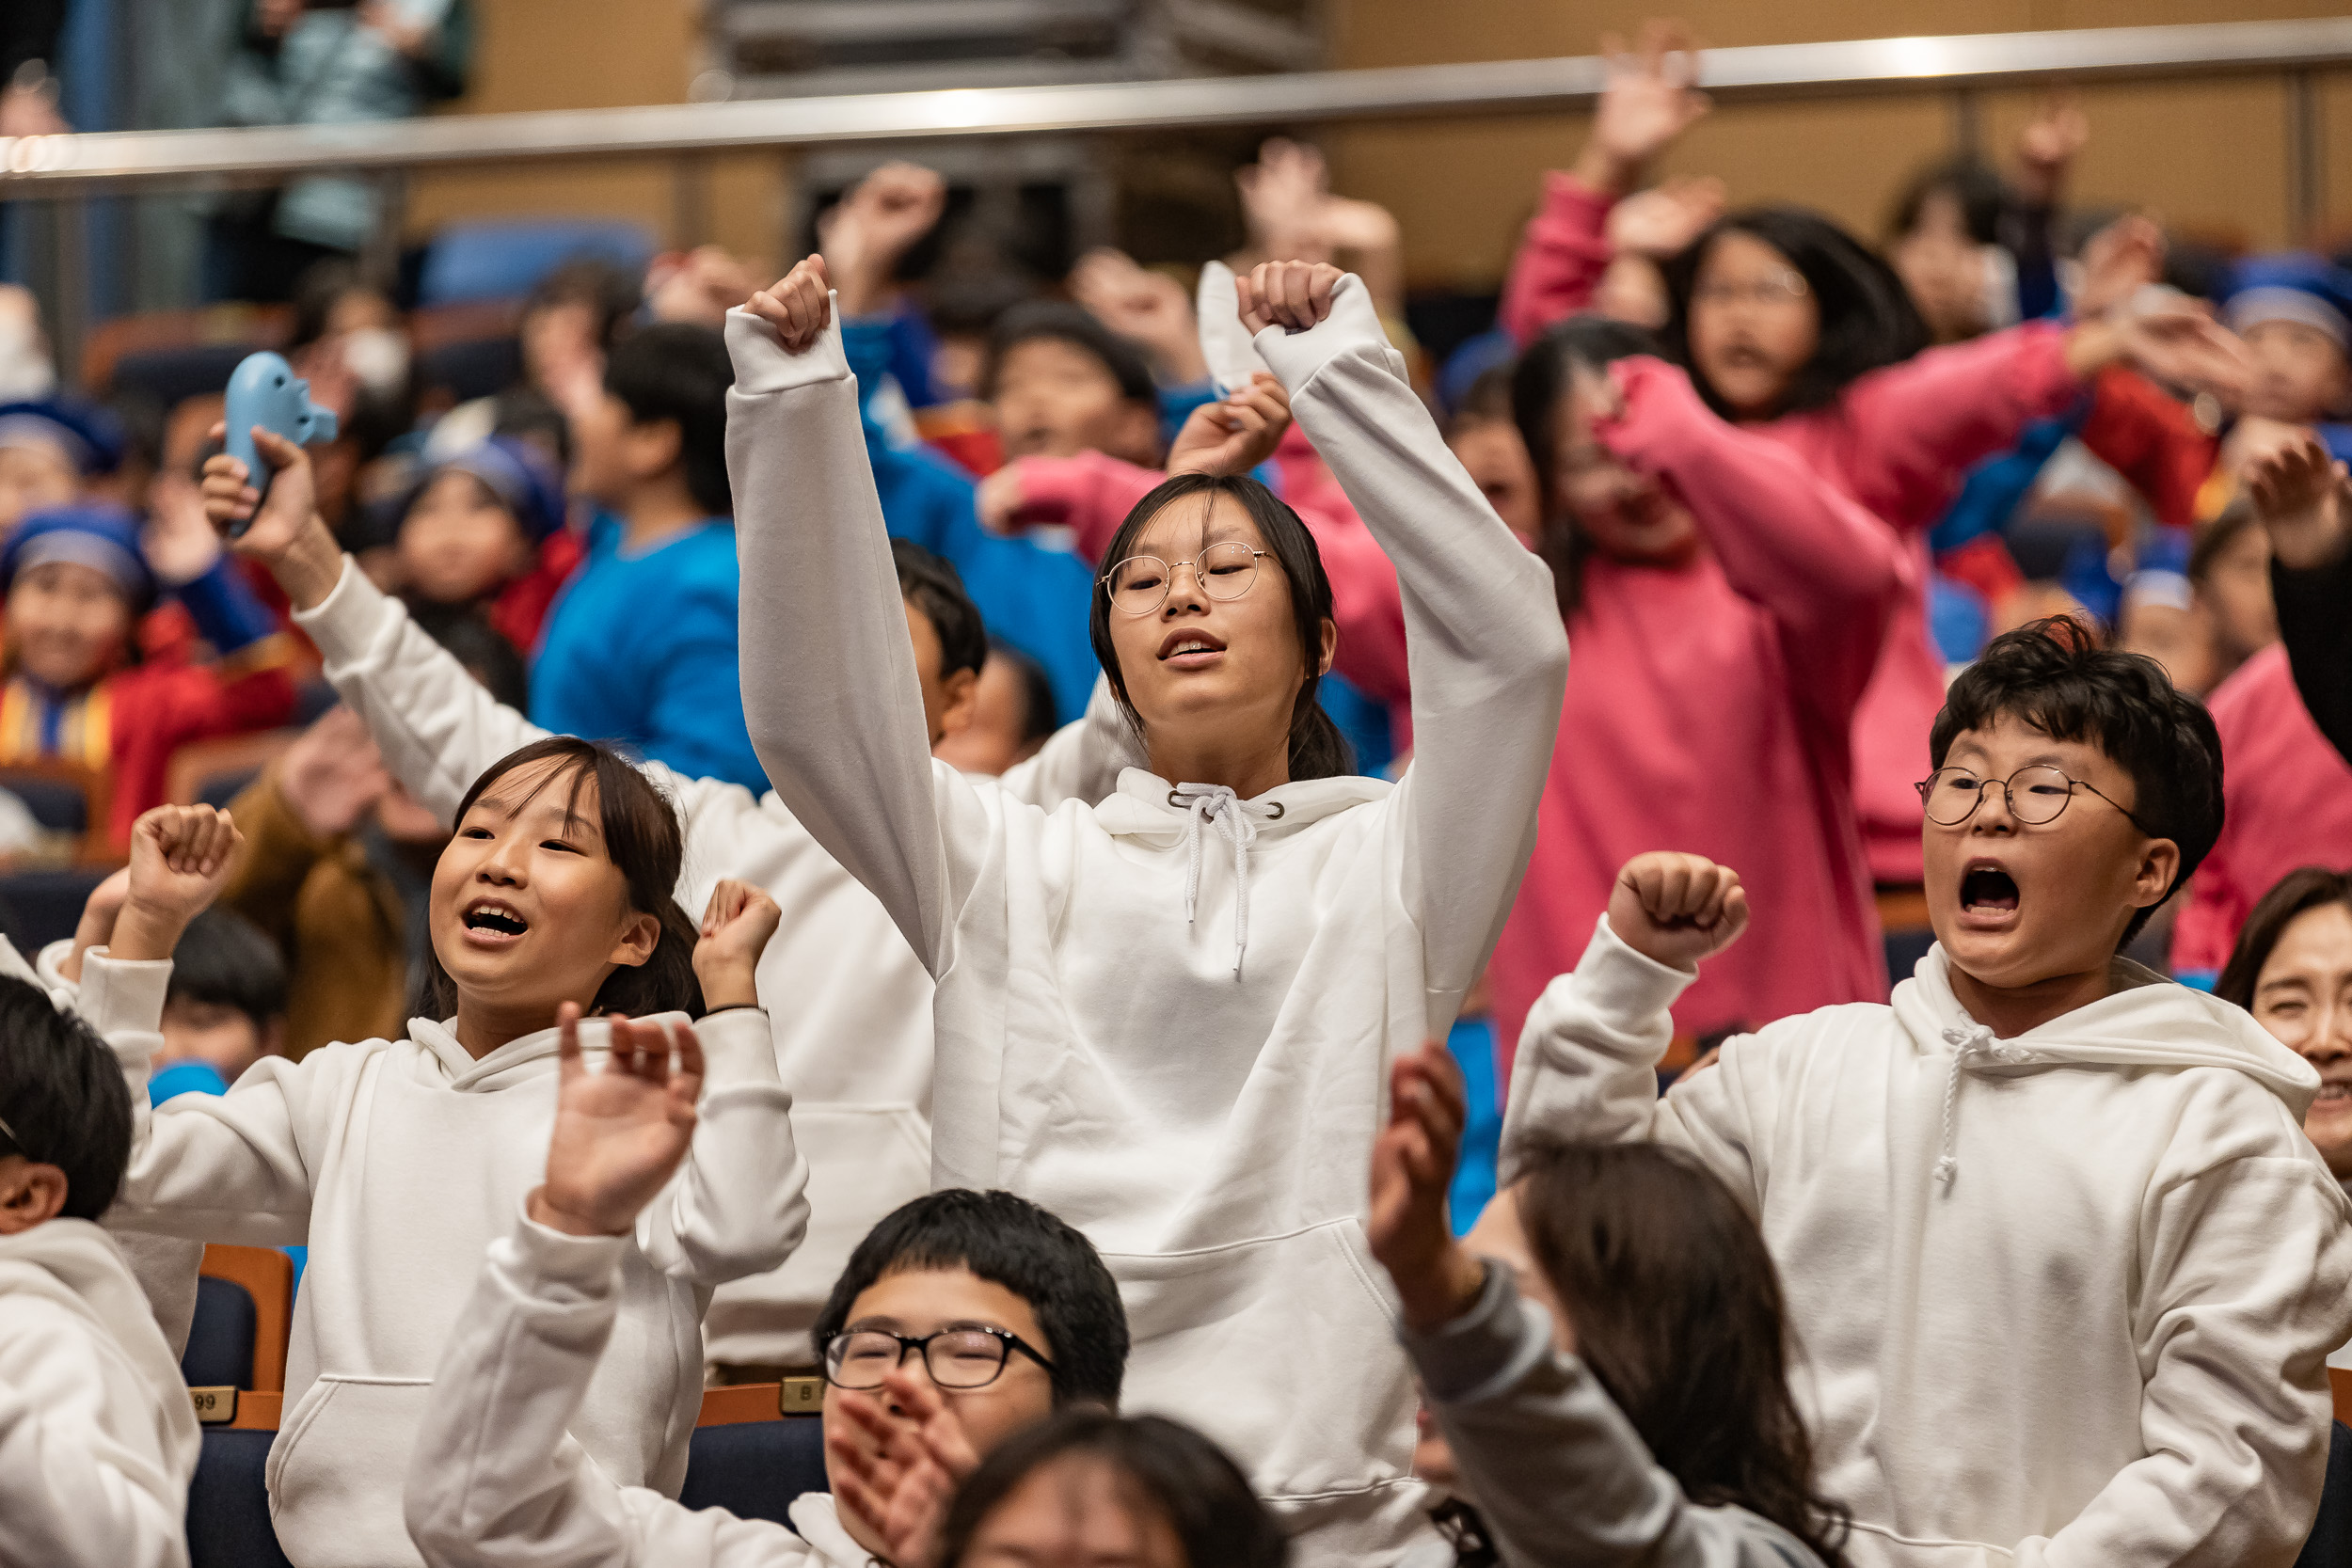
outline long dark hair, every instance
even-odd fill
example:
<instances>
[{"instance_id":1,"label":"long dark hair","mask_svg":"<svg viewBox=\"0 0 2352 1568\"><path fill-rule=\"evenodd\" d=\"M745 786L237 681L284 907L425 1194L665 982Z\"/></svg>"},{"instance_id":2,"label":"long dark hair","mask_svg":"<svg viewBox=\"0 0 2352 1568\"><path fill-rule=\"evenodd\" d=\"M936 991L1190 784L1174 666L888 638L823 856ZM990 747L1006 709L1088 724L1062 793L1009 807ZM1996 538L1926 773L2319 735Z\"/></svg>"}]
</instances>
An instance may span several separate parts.
<instances>
[{"instance_id":1,"label":"long dark hair","mask_svg":"<svg viewBox=\"0 0 2352 1568\"><path fill-rule=\"evenodd\" d=\"M1203 497L1204 508L1213 508L1217 496L1230 497L1247 511L1288 582L1305 678L1295 700L1289 733L1289 777L1296 781L1352 773L1355 764L1349 744L1318 703L1323 623L1334 617L1333 594L1312 534L1296 514L1262 483L1246 476L1184 474L1170 477L1135 504L1101 559L1106 571L1132 553L1143 530L1168 506L1190 497ZM1111 636L1111 609L1107 587L1098 581L1091 600L1090 632L1093 648L1130 725L1141 736L1144 722L1131 702Z\"/></svg>"},{"instance_id":2,"label":"long dark hair","mask_svg":"<svg viewBox=\"0 0 2352 1568\"><path fill-rule=\"evenodd\" d=\"M1727 420L1742 417L1723 401L1691 356L1689 345L1690 305L1698 272L1716 241L1726 232L1740 231L1772 246L1804 277L1819 311L1819 335L1816 352L1793 377L1777 415L1828 406L1862 373L1907 359L1929 344L1931 335L1892 266L1828 217L1802 207L1777 206L1750 209L1722 217L1663 268L1671 310L1662 339L1674 358L1688 367L1693 386L1712 409Z\"/></svg>"},{"instance_id":3,"label":"long dark hair","mask_svg":"<svg viewBox=\"0 0 2352 1568\"><path fill-rule=\"evenodd\" d=\"M1835 1568L1849 1523L1845 1510L1814 1491L1811 1441L1788 1387L1787 1314L1777 1274L1756 1225L1726 1187L1688 1155L1652 1144L1546 1143L1519 1148L1520 1212L1534 1256L1571 1322L1579 1354L1660 1464L1699 1506L1737 1505L1786 1529Z\"/></svg>"},{"instance_id":4,"label":"long dark hair","mask_svg":"<svg viewBox=\"0 0 2352 1568\"><path fill-rule=\"evenodd\" d=\"M1163 1518L1178 1538L1188 1568L1284 1568L1289 1544L1236 1465L1215 1443L1184 1424L1160 1417L1123 1418L1097 1406L1074 1405L1017 1433L993 1450L966 1478L947 1511L941 1531L940 1568L956 1568L965 1560L980 1523L1037 1469L1069 1455L1093 1460L1114 1471L1124 1502Z\"/></svg>"},{"instance_id":5,"label":"long dark hair","mask_svg":"<svg viewBox=\"0 0 2352 1568\"><path fill-rule=\"evenodd\" d=\"M1576 367L1597 371L1612 361L1639 355L1664 356L1660 341L1642 326L1595 315L1579 314L1556 324L1524 351L1512 373L1510 388L1511 412L1535 469L1543 514L1535 551L1551 569L1560 612L1565 623L1581 604L1582 566L1594 548L1587 535L1555 494L1554 478L1559 458L1558 414L1571 395Z\"/></svg>"},{"instance_id":6,"label":"long dark hair","mask_svg":"<svg viewBox=\"0 0 2352 1568\"><path fill-rule=\"evenodd\" d=\"M537 788L545 790L568 778L567 816L577 816L582 791L594 781L605 854L625 878L631 911L655 915L660 926L656 946L644 965L617 967L585 1008L591 1015L615 1011L639 1016L673 1010L700 1016L704 1001L691 961L700 930L674 898L683 859L682 834L675 810L652 782L611 748L574 736L551 736L519 748L485 769L466 793L454 815L460 823L487 788L516 769L549 759L558 764ZM435 1019L453 1017L457 1007L456 986L428 943L420 988L419 1010Z\"/></svg>"},{"instance_id":7,"label":"long dark hair","mask_svg":"<svg viewBox=\"0 0 2352 1568\"><path fill-rule=\"evenodd\" d=\"M2261 973L2288 926L2302 913L2338 902L2352 910L2352 869L2338 871L2309 864L2287 873L2258 900L2241 929L2232 953L2216 984L2214 995L2250 1011Z\"/></svg>"}]
</instances>

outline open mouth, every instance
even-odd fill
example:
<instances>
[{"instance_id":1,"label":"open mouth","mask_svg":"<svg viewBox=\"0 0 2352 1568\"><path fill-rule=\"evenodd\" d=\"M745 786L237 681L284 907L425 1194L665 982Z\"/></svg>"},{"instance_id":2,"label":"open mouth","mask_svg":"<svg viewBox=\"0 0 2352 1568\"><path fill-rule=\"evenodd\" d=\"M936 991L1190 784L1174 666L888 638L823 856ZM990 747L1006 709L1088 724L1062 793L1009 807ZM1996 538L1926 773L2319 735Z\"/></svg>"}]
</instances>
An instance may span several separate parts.
<instances>
[{"instance_id":1,"label":"open mouth","mask_svg":"<svg viewBox=\"0 0 2352 1568\"><path fill-rule=\"evenodd\" d=\"M468 909L462 918L468 931L497 938L517 938L529 930L528 923L507 906L492 903L479 903Z\"/></svg>"},{"instance_id":2,"label":"open mouth","mask_svg":"<svg viewBox=\"0 0 2352 1568\"><path fill-rule=\"evenodd\" d=\"M1969 868L1963 875L1961 886L1960 900L1963 910L1973 913L1991 914L2013 912L2018 908L2019 895L2016 883L2010 874L1994 866L1979 865Z\"/></svg>"},{"instance_id":3,"label":"open mouth","mask_svg":"<svg viewBox=\"0 0 2352 1568\"><path fill-rule=\"evenodd\" d=\"M2324 1081L2315 1098L2314 1103L2332 1103L2338 1106L2352 1105L2352 1084L2331 1081Z\"/></svg>"},{"instance_id":4,"label":"open mouth","mask_svg":"<svg viewBox=\"0 0 2352 1568\"><path fill-rule=\"evenodd\" d=\"M1225 644L1214 638L1196 631L1172 635L1164 641L1158 657L1160 661L1176 665L1181 668L1198 667L1211 662L1225 650Z\"/></svg>"}]
</instances>

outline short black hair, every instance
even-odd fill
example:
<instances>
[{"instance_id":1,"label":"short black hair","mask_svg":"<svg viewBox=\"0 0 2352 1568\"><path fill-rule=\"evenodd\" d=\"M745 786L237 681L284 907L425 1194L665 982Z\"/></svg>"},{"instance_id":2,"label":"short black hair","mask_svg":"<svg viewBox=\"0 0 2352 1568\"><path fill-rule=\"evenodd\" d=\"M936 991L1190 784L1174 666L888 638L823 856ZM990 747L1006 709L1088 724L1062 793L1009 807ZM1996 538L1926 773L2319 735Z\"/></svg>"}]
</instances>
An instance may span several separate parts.
<instances>
[{"instance_id":1,"label":"short black hair","mask_svg":"<svg viewBox=\"0 0 2352 1568\"><path fill-rule=\"evenodd\" d=\"M1052 1386L1057 1406L1083 1400L1115 1407L1120 1397L1130 1343L1129 1326L1116 1283L1090 1241L1043 1208L1009 1192L946 1188L912 1200L881 1220L857 1245L810 1331L818 1353L842 1331L856 1298L884 1276L903 1271L963 1268L1017 1294L1032 1307L1049 1342L1041 1348L1053 1365Z\"/></svg>"},{"instance_id":2,"label":"short black hair","mask_svg":"<svg viewBox=\"0 0 2352 1568\"><path fill-rule=\"evenodd\" d=\"M1018 345L1042 338L1064 341L1097 359L1119 386L1120 398L1157 405L1157 391L1147 358L1136 343L1114 332L1085 309L1064 301L1036 300L1014 306L998 316L990 339L977 393L984 402L994 400L997 378L1006 356Z\"/></svg>"},{"instance_id":3,"label":"short black hair","mask_svg":"<svg viewBox=\"0 0 2352 1568\"><path fill-rule=\"evenodd\" d=\"M1025 747L1040 743L1051 737L1057 727L1056 702L1050 677L1041 663L1026 653L999 639L990 639L989 657L1002 660L1012 673L1021 689L1025 709L1019 740Z\"/></svg>"},{"instance_id":4,"label":"short black hair","mask_svg":"<svg viewBox=\"0 0 2352 1568\"><path fill-rule=\"evenodd\" d=\"M714 516L732 515L732 496L725 461L726 394L733 382L733 366L719 329L689 323L659 323L636 329L620 339L610 351L604 375L604 388L628 408L631 419L639 424L675 420L680 433L679 460L693 502Z\"/></svg>"},{"instance_id":5,"label":"short black hair","mask_svg":"<svg viewBox=\"0 0 2352 1568\"><path fill-rule=\"evenodd\" d=\"M1189 1568L1282 1568L1289 1560L1289 1541L1234 1461L1211 1439L1182 1422L1157 1416L1123 1418L1102 1408L1067 1409L1014 1433L984 1458L961 1485L941 1524L941 1568L960 1568L982 1522L1035 1472L1065 1457L1104 1465L1118 1474L1117 1491L1125 1504L1156 1513L1174 1534Z\"/></svg>"},{"instance_id":6,"label":"short black hair","mask_svg":"<svg viewBox=\"0 0 2352 1568\"><path fill-rule=\"evenodd\" d=\"M1699 270L1717 241L1727 232L1744 233L1776 249L1804 278L1819 310L1819 334L1815 354L1793 376L1785 403L1774 412L1784 414L1828 406L1860 375L1911 357L1931 342L1925 322L1891 266L1830 218L1806 209L1782 206L1749 209L1719 219L1664 267L1671 313L1662 337L1673 357L1689 368L1693 387L1715 412L1728 420L1736 417L1691 357L1688 340L1690 307Z\"/></svg>"},{"instance_id":7,"label":"short black hair","mask_svg":"<svg viewBox=\"0 0 2352 1568\"><path fill-rule=\"evenodd\" d=\"M595 339L598 346L609 349L627 333L644 294L643 270L627 267L599 255L583 251L566 258L542 277L526 296L523 312L526 317L540 310L567 303L585 305L593 314Z\"/></svg>"},{"instance_id":8,"label":"short black hair","mask_svg":"<svg viewBox=\"0 0 2352 1568\"><path fill-rule=\"evenodd\" d=\"M942 679L966 670L978 673L990 647L981 614L953 564L919 545L896 537L890 543L901 596L928 619L942 646Z\"/></svg>"},{"instance_id":9,"label":"short black hair","mask_svg":"<svg viewBox=\"0 0 2352 1568\"><path fill-rule=\"evenodd\" d=\"M2224 818L2222 747L2214 720L2199 701L2174 688L2161 664L2144 656L2102 648L2092 628L2071 617L2058 615L2030 623L1997 638L1953 682L1930 734L1931 768L1940 768L1960 734L1987 727L2007 714L2058 739L2093 744L2130 774L2135 785L2134 816L2155 836L2171 840L2180 850L2180 865L2163 898L2134 914L2118 946L2128 944L2165 900L2185 884L2217 839Z\"/></svg>"},{"instance_id":10,"label":"short black hair","mask_svg":"<svg viewBox=\"0 0 2352 1568\"><path fill-rule=\"evenodd\" d=\"M529 709L528 667L520 651L496 628L477 604L442 605L413 598L405 601L416 624L461 663L499 703L519 711Z\"/></svg>"},{"instance_id":11,"label":"short black hair","mask_svg":"<svg viewBox=\"0 0 2352 1568\"><path fill-rule=\"evenodd\" d=\"M122 1068L112 1050L76 1015L59 1010L41 989L15 977L0 976L0 1115L12 1132L0 1132L0 1155L13 1153L63 1170L68 1189L60 1216L95 1221L113 1204L131 1152L132 1109Z\"/></svg>"},{"instance_id":12,"label":"short black hair","mask_svg":"<svg viewBox=\"0 0 2352 1568\"><path fill-rule=\"evenodd\" d=\"M1903 238L1916 230L1930 199L1937 194L1948 194L1958 206L1963 230L1978 245L1997 244L2001 220L2008 202L2008 192L1998 172L1979 159L1966 155L1929 165L1914 175L1891 207L1885 231L1890 241Z\"/></svg>"},{"instance_id":13,"label":"short black hair","mask_svg":"<svg viewBox=\"0 0 2352 1568\"><path fill-rule=\"evenodd\" d=\"M258 1035L287 1012L288 974L281 950L260 928L236 912L215 906L202 911L188 925L174 950L166 1000L183 1000L233 1008L250 1020Z\"/></svg>"}]
</instances>

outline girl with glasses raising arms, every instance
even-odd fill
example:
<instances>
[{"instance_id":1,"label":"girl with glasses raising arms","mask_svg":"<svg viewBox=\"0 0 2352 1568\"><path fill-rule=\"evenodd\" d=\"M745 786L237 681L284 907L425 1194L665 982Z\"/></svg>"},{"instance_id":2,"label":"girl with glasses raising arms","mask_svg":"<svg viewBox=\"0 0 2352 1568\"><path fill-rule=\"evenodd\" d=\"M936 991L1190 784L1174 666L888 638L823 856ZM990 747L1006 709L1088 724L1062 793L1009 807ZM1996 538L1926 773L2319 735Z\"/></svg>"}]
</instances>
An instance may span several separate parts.
<instances>
[{"instance_id":1,"label":"girl with glasses raising arms","mask_svg":"<svg viewBox=\"0 0 2352 1568\"><path fill-rule=\"evenodd\" d=\"M1566 649L1545 571L1490 512L1413 394L1359 280L1327 266L1268 262L1239 284L1240 313L1305 430L1399 570L1412 667L1417 758L1397 785L1354 776L1314 698L1336 646L1329 588L1312 539L1293 512L1250 480L1181 476L1143 499L1112 541L1091 614L1094 647L1150 761L1100 804L1041 812L930 761L883 531L821 262L810 260L728 320L737 370L728 450L740 495L746 716L780 796L882 899L937 978L934 1182L1010 1189L1062 1213L1102 1247L1135 1320L1132 1399L1191 1420L1233 1449L1311 1562L1391 1563L1424 1528L1410 1465L1412 1393L1363 1249L1364 1173L1391 1053L1446 1029L1483 966L1525 864L1564 685Z\"/></svg>"}]
</instances>

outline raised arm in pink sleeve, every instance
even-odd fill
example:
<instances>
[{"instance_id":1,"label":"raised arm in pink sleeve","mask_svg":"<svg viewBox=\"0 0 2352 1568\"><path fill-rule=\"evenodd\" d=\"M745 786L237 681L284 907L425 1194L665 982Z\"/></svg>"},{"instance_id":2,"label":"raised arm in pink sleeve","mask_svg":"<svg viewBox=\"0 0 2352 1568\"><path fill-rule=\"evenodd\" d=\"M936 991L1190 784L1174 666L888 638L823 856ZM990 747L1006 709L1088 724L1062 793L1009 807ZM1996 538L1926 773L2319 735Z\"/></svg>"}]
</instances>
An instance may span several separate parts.
<instances>
[{"instance_id":1,"label":"raised arm in pink sleeve","mask_svg":"<svg viewBox=\"0 0 2352 1568\"><path fill-rule=\"evenodd\" d=\"M2200 425L2191 410L2133 368L2112 365L2095 376L2092 409L2077 434L2087 449L2123 476L2146 500L2160 525L2185 531L2194 525L2196 498L2213 468L2219 441Z\"/></svg>"},{"instance_id":2,"label":"raised arm in pink sleeve","mask_svg":"<svg viewBox=\"0 0 2352 1568\"><path fill-rule=\"evenodd\" d=\"M1733 590L1763 609L1782 629L1800 708L1843 745L1856 705L1876 664L1888 619L1914 574L1908 554L1891 533L1858 504L1838 493L1788 447L1762 434L1727 423L1704 405L1682 370L1644 356L1616 361L1611 371L1626 400L1621 418L1595 426L1604 446L1636 469L1666 480L1689 506Z\"/></svg>"},{"instance_id":3,"label":"raised arm in pink sleeve","mask_svg":"<svg viewBox=\"0 0 2352 1568\"><path fill-rule=\"evenodd\" d=\"M1060 526L1073 530L1076 553L1097 567L1121 524L1136 503L1168 477L1161 470L1140 467L1092 450L1068 457L1029 457L1017 460L1023 499L1018 519L1023 526Z\"/></svg>"},{"instance_id":4,"label":"raised arm in pink sleeve","mask_svg":"<svg viewBox=\"0 0 2352 1568\"><path fill-rule=\"evenodd\" d=\"M1499 311L1498 322L1523 347L1557 322L1587 307L1614 255L1604 232L1607 217L1616 198L1593 190L1564 171L1547 173L1542 206L1528 225L1507 278Z\"/></svg>"},{"instance_id":5,"label":"raised arm in pink sleeve","mask_svg":"<svg viewBox=\"0 0 2352 1568\"><path fill-rule=\"evenodd\" d=\"M1835 460L1844 468L1848 491L1887 523L1906 531L1929 528L1942 514L1969 467L2013 445L2028 422L2063 413L2085 389L2065 360L2065 325L2034 321L1960 344L1935 348L1856 379L1836 406L1849 429ZM1818 415L1799 415L1777 422L1784 427L1821 420Z\"/></svg>"}]
</instances>

